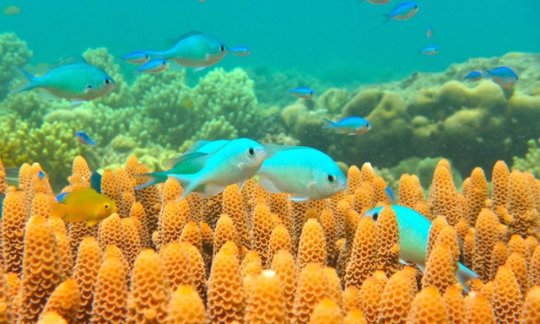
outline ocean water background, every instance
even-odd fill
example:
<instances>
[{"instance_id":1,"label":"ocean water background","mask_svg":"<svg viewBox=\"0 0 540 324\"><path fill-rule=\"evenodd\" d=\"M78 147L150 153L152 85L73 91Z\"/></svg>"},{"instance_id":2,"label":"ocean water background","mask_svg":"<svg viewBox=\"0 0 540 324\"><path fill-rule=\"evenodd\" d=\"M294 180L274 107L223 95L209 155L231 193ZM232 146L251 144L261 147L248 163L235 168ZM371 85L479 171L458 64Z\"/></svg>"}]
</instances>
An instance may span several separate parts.
<instances>
[{"instance_id":1,"label":"ocean water background","mask_svg":"<svg viewBox=\"0 0 540 324\"><path fill-rule=\"evenodd\" d=\"M362 83L391 81L417 71L442 71L451 63L462 62L469 58L498 56L510 51L540 52L540 2L536 0L417 1L420 9L417 15L408 21L385 21L384 15L401 1L393 1L383 6L372 5L365 1L347 0L208 0L204 3L194 0L127 1L119 0L70 1L66 0L40 1L21 0L17 1L0 1L1 7L16 5L23 9L19 15L11 16L0 15L0 32L12 31L27 42L34 53L31 64L50 63L66 56L81 53L88 48L105 46L118 57L137 49L164 49L171 45L173 39L193 29L215 36L228 46L245 45L251 48L252 56L239 58L230 55L218 65L225 68L266 66L281 69L293 69L313 75L338 86L356 85ZM440 48L440 54L432 57L419 54L419 48L436 43ZM430 23L434 28L434 35L431 40L425 36L426 28Z\"/></svg>"}]
</instances>

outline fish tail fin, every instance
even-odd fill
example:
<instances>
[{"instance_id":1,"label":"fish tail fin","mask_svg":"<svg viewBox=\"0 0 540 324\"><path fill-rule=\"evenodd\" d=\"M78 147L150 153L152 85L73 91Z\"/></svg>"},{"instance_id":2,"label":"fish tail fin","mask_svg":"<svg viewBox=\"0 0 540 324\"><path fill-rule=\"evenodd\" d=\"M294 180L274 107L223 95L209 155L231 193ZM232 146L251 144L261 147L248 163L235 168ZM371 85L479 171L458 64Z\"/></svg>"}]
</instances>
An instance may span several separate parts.
<instances>
[{"instance_id":1,"label":"fish tail fin","mask_svg":"<svg viewBox=\"0 0 540 324\"><path fill-rule=\"evenodd\" d=\"M18 71L25 77L26 81L26 83L20 87L10 92L12 93L16 93L25 91L30 90L39 86L38 82L39 78L33 75L27 71L21 68L17 68Z\"/></svg>"},{"instance_id":2,"label":"fish tail fin","mask_svg":"<svg viewBox=\"0 0 540 324\"><path fill-rule=\"evenodd\" d=\"M325 128L331 128L335 125L334 121L331 120L326 118L323 118L323 119L327 124L322 127Z\"/></svg>"},{"instance_id":3,"label":"fish tail fin","mask_svg":"<svg viewBox=\"0 0 540 324\"><path fill-rule=\"evenodd\" d=\"M197 174L169 174L168 176L173 178L180 182L184 190L182 196L179 198L181 199L185 198L190 193L194 191L200 184L200 182L199 178Z\"/></svg>"},{"instance_id":4,"label":"fish tail fin","mask_svg":"<svg viewBox=\"0 0 540 324\"><path fill-rule=\"evenodd\" d=\"M470 284L470 280L478 278L478 276L476 273L465 266L459 262L458 267L457 276L459 281L465 290L466 291L468 291L468 283Z\"/></svg>"},{"instance_id":5,"label":"fish tail fin","mask_svg":"<svg viewBox=\"0 0 540 324\"><path fill-rule=\"evenodd\" d=\"M140 190L157 184L162 183L166 181L168 177L168 173L166 172L152 172L154 173L138 174L134 176L139 177L152 177L150 178L152 179L147 182L136 187L135 186L135 190Z\"/></svg>"},{"instance_id":6,"label":"fish tail fin","mask_svg":"<svg viewBox=\"0 0 540 324\"><path fill-rule=\"evenodd\" d=\"M385 17L385 18L383 22L385 24L389 22L391 20L391 16L388 14L384 14L381 16Z\"/></svg>"}]
</instances>

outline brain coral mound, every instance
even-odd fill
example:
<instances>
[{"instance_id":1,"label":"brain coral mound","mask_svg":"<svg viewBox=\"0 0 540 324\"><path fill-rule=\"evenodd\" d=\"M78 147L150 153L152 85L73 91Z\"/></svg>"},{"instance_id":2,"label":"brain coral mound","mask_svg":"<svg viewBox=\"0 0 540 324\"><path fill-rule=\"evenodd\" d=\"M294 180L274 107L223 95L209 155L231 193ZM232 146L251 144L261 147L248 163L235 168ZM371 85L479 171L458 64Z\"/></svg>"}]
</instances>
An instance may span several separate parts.
<instances>
[{"instance_id":1,"label":"brain coral mound","mask_svg":"<svg viewBox=\"0 0 540 324\"><path fill-rule=\"evenodd\" d=\"M538 296L538 197L532 194L534 187L515 184L516 173L526 183L539 182L533 175L512 171L506 191L497 191L498 200L507 202L510 218L499 218L500 206L489 203L494 197L489 193L482 209L476 209L477 201L470 199L459 200L461 214L447 213L454 210L455 199L444 199L446 192L461 198L475 188L469 179L451 184L448 160L438 161L434 174L434 186L426 198L427 211L436 210L435 226L429 237L430 252L424 273L412 267L398 264L396 258L399 231L393 211L385 208L376 221L362 217L352 208L369 209L379 204L380 176L369 166L350 166L347 192L354 192L350 197L343 193L327 199L288 206L288 195L264 192L254 180L241 190L234 184L209 207L206 202L191 198L176 202L183 189L172 179L156 191L152 199L145 195L127 197L137 183L129 176L146 166L131 157L126 166L115 171L107 170L103 177L103 192L122 206L121 213L112 215L89 231L47 215L46 208L34 208L53 196L34 174L40 166L25 164L21 169L21 186L8 189L4 204L0 247L3 252L0 274L6 276L0 282L0 295L6 311L0 314L15 321L44 321L56 313L55 321L79 321L148 322L183 322L178 309L188 309L192 322L201 323L207 318L214 322L269 322L314 323L340 322L345 314L350 319L388 322L468 322L483 318L487 321L536 323L539 317ZM454 270L466 252L471 267L479 272L479 279L466 283L468 290L457 282ZM76 157L69 188L88 186L89 167L82 157ZM65 263L61 255L70 250L70 241L73 246L73 260ZM413 182L418 200L424 200L417 177ZM524 222L515 211L525 207L529 218ZM212 220L217 212L219 220L211 227L200 219ZM458 238L466 234L464 252L460 251ZM477 168L472 176L475 183L482 170ZM475 209L475 224L466 220ZM159 247L148 242L151 233ZM463 220L451 226L455 217ZM501 161L493 168L499 173ZM412 192L403 182L403 190Z\"/></svg>"}]
</instances>

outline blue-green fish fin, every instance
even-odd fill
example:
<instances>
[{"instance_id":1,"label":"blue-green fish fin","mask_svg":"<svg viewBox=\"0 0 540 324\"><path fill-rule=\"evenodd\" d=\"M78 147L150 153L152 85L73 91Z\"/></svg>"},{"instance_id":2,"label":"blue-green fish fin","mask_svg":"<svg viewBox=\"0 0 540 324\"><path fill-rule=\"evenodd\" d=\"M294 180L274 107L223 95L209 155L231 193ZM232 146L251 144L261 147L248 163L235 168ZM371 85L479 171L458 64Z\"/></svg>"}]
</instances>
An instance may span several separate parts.
<instances>
[{"instance_id":1,"label":"blue-green fish fin","mask_svg":"<svg viewBox=\"0 0 540 324\"><path fill-rule=\"evenodd\" d=\"M77 64L88 64L88 63L85 58L81 55L79 54L75 54L77 55L73 55L62 58L53 64L53 68L54 68L62 66Z\"/></svg>"},{"instance_id":2,"label":"blue-green fish fin","mask_svg":"<svg viewBox=\"0 0 540 324\"><path fill-rule=\"evenodd\" d=\"M16 93L25 91L33 89L39 86L40 85L39 81L39 77L37 77L25 70L21 68L17 68L18 71L23 75L26 80L26 83L20 87L11 91L10 93Z\"/></svg>"},{"instance_id":3,"label":"blue-green fish fin","mask_svg":"<svg viewBox=\"0 0 540 324\"><path fill-rule=\"evenodd\" d=\"M178 37L173 37L168 39L167 42L168 45L174 45L183 40L196 35L200 35L203 33L196 31L190 31Z\"/></svg>"},{"instance_id":4,"label":"blue-green fish fin","mask_svg":"<svg viewBox=\"0 0 540 324\"><path fill-rule=\"evenodd\" d=\"M473 271L467 268L467 267L460 263L458 263L458 267L457 276L460 283L463 287L466 292L470 291L469 290L470 280L478 278L478 275Z\"/></svg>"},{"instance_id":5,"label":"blue-green fish fin","mask_svg":"<svg viewBox=\"0 0 540 324\"><path fill-rule=\"evenodd\" d=\"M99 172L95 171L96 172L93 172L90 179L91 187L93 189L97 192L101 194L101 182L102 176Z\"/></svg>"},{"instance_id":6,"label":"blue-green fish fin","mask_svg":"<svg viewBox=\"0 0 540 324\"><path fill-rule=\"evenodd\" d=\"M184 189L184 191L181 197L180 196L180 200L184 198L192 192L200 185L199 182L200 182L198 174L168 174L168 177L171 177L175 179L180 182L180 183ZM206 190L211 191L207 188L208 185L206 183L204 188L205 192Z\"/></svg>"},{"instance_id":7,"label":"blue-green fish fin","mask_svg":"<svg viewBox=\"0 0 540 324\"><path fill-rule=\"evenodd\" d=\"M224 191L226 187L222 186L213 184L205 184L200 192L201 192L202 197L205 198L213 196L218 194Z\"/></svg>"},{"instance_id":8,"label":"blue-green fish fin","mask_svg":"<svg viewBox=\"0 0 540 324\"><path fill-rule=\"evenodd\" d=\"M331 120L326 118L323 118L323 119L327 124L328 125L324 125L323 128L331 128L335 126L334 123L335 125L334 121Z\"/></svg>"},{"instance_id":9,"label":"blue-green fish fin","mask_svg":"<svg viewBox=\"0 0 540 324\"><path fill-rule=\"evenodd\" d=\"M178 160L169 171L170 173L185 174L191 174L199 171L205 165L207 160L210 156L209 154L201 152L194 152L185 154L178 158Z\"/></svg>"},{"instance_id":10,"label":"blue-green fish fin","mask_svg":"<svg viewBox=\"0 0 540 324\"><path fill-rule=\"evenodd\" d=\"M210 140L198 140L184 153L186 154L191 153L197 151L204 146L211 142Z\"/></svg>"},{"instance_id":11,"label":"blue-green fish fin","mask_svg":"<svg viewBox=\"0 0 540 324\"><path fill-rule=\"evenodd\" d=\"M163 160L162 162L162 166L169 169L176 169L176 168L181 166L181 163L185 163L187 161L193 160L206 155L208 154L201 152L196 152L190 151L192 152L186 152L186 153L179 156L171 157ZM186 172L181 172L184 173Z\"/></svg>"}]
</instances>

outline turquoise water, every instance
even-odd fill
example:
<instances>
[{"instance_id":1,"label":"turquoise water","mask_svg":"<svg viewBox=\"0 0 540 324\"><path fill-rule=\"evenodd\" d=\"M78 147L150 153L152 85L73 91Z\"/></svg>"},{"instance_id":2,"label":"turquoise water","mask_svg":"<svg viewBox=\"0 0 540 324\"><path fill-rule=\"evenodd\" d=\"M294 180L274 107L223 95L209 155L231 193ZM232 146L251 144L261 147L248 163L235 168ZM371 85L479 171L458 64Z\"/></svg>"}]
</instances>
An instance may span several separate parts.
<instances>
[{"instance_id":1,"label":"turquoise water","mask_svg":"<svg viewBox=\"0 0 540 324\"><path fill-rule=\"evenodd\" d=\"M190 30L197 30L213 35L229 46L241 44L249 46L253 54L247 58L228 56L220 65L227 68L238 66L271 66L288 69L294 68L309 74L325 77L327 81L337 83L380 81L399 77L418 71L442 71L451 63L464 61L468 58L498 56L510 51L540 52L540 2L534 0L520 1L487 0L467 1L418 1L420 9L417 15L408 21L391 21L385 24L383 15L400 1L393 1L383 6L375 6L363 1L347 0L332 1L238 0L208 0L204 3L194 0L136 1L115 0L73 1L0 1L2 7L15 4L23 10L16 16L0 15L0 31L14 31L21 38L27 41L34 54L31 64L57 61L60 57L82 52L90 47L106 46L114 55L120 56L136 49L164 49L170 45L171 40ZM418 49L434 43L440 47L439 55L432 57L421 56ZM425 31L428 23L434 26L433 39L426 38Z\"/></svg>"}]
</instances>

